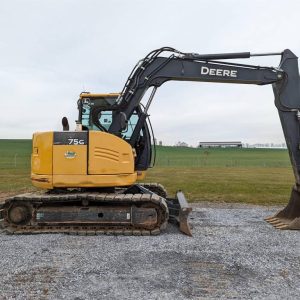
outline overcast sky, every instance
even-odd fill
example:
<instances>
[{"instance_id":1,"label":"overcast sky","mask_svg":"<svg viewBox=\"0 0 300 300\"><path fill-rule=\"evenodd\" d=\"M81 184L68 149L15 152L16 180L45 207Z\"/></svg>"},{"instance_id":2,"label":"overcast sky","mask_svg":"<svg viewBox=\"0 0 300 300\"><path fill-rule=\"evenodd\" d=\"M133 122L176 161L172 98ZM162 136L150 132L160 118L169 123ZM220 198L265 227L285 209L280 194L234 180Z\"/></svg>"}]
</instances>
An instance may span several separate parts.
<instances>
[{"instance_id":1,"label":"overcast sky","mask_svg":"<svg viewBox=\"0 0 300 300\"><path fill-rule=\"evenodd\" d=\"M0 0L0 81L1 97L0 138L30 138L34 131L61 130L60 119L66 115L74 129L77 116L76 102L81 91L104 93L121 91L126 79L135 63L153 49L164 46L171 46L181 51L203 53L240 52L244 51L257 52L281 51L287 47L300 56L300 1L264 0L241 1L237 0L184 0L147 0L104 0L50 0L37 1L23 0ZM236 85L209 83L169 82L159 88L150 110L151 118L157 139L171 145L180 140L195 145L200 141L219 141L238 140L247 143L284 141L271 86ZM245 63L272 66L278 66L279 56L243 60L239 60Z\"/></svg>"}]
</instances>

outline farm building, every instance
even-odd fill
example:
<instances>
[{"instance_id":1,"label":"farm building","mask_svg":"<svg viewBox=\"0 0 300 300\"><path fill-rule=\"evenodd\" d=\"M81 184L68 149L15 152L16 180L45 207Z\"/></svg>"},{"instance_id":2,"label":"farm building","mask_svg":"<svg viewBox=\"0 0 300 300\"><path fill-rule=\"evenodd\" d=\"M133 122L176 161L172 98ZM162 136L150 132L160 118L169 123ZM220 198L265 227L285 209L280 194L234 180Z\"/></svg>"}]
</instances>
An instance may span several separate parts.
<instances>
[{"instance_id":1,"label":"farm building","mask_svg":"<svg viewBox=\"0 0 300 300\"><path fill-rule=\"evenodd\" d=\"M242 142L238 141L231 141L227 142L199 142L198 148L206 148L217 147L224 148L233 147L242 148Z\"/></svg>"}]
</instances>

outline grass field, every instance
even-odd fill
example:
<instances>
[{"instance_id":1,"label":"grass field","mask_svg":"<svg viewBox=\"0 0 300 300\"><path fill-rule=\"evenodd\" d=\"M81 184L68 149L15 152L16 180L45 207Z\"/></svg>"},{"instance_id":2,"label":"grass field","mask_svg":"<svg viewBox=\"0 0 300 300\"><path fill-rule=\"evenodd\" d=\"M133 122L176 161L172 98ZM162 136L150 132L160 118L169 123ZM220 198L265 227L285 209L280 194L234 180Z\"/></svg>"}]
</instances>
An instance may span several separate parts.
<instances>
[{"instance_id":1,"label":"grass field","mask_svg":"<svg viewBox=\"0 0 300 300\"><path fill-rule=\"evenodd\" d=\"M210 201L239 202L263 204L282 204L287 203L291 187L294 181L287 151L274 149L203 149L168 147L157 147L157 155L155 168L149 170L146 182L160 182L167 188L170 194L175 193L177 189L182 189L190 201ZM0 193L16 193L32 189L30 181L30 164L31 140L0 140Z\"/></svg>"},{"instance_id":2,"label":"grass field","mask_svg":"<svg viewBox=\"0 0 300 300\"><path fill-rule=\"evenodd\" d=\"M16 192L16 193L32 189L30 178L30 164L31 144L31 140L0 140L0 192L7 192L11 193Z\"/></svg>"}]
</instances>

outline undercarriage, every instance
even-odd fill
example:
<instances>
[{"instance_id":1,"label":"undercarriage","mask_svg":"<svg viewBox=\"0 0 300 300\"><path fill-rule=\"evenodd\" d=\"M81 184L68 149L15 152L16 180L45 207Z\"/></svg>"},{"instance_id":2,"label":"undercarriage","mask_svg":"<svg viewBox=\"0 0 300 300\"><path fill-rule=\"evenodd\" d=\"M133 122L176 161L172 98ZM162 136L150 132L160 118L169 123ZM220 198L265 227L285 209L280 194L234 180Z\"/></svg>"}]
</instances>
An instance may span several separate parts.
<instances>
[{"instance_id":1,"label":"undercarriage","mask_svg":"<svg viewBox=\"0 0 300 300\"><path fill-rule=\"evenodd\" d=\"M60 190L43 193L29 193L12 197L7 199L1 208L1 223L6 233L10 234L59 233L64 233L78 235L98 235L105 234L128 235L158 235L161 231L165 229L168 221L178 224L181 231L188 235L192 235L188 223L188 215L191 211L181 191L177 193L177 198L173 199L162 197L167 195L165 190L160 184L142 184L140 185L134 185L125 189L119 189L112 192L99 192L94 190L88 191L80 190L76 191L72 190Z\"/></svg>"}]
</instances>

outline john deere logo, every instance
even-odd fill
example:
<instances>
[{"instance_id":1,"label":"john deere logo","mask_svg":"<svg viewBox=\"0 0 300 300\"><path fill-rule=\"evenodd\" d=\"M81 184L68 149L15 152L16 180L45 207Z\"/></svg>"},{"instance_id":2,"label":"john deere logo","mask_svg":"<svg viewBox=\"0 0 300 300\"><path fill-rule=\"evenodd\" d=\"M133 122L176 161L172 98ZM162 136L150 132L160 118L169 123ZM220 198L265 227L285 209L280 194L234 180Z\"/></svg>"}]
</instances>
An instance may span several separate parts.
<instances>
[{"instance_id":1,"label":"john deere logo","mask_svg":"<svg viewBox=\"0 0 300 300\"><path fill-rule=\"evenodd\" d=\"M201 68L201 74L204 75L216 76L227 77L237 77L237 70L222 69L218 69L210 68L204 66L202 67Z\"/></svg>"},{"instance_id":2,"label":"john deere logo","mask_svg":"<svg viewBox=\"0 0 300 300\"><path fill-rule=\"evenodd\" d=\"M76 156L76 152L72 151L68 151L64 154L65 158L70 159L77 157Z\"/></svg>"}]
</instances>

